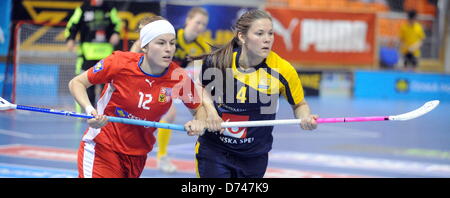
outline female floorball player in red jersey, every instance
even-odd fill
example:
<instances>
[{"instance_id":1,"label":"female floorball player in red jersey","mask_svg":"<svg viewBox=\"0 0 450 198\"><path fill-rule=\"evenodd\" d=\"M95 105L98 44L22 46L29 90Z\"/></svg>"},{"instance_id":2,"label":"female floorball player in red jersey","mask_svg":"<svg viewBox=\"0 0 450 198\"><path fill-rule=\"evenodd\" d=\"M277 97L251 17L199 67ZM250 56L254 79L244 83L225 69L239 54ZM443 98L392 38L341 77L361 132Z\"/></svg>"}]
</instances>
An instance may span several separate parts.
<instances>
[{"instance_id":1,"label":"female floorball player in red jersey","mask_svg":"<svg viewBox=\"0 0 450 198\"><path fill-rule=\"evenodd\" d=\"M199 97L195 90L193 83L184 70L172 62L176 43L174 27L166 20L160 18L144 26L140 32L141 47L144 53L123 52L117 51L97 63L94 67L72 79L69 85L71 93L79 104L85 108L86 112L96 116L88 121L89 127L83 136L78 153L78 165L79 177L139 177L144 168L148 152L152 150L155 143L154 128L116 123L108 123L106 116L114 116L153 121L159 121L171 106L172 98L180 98L198 120L193 120L186 123L185 127L189 135L197 135L203 132L205 124L204 119L206 114ZM106 84L101 97L97 103L97 109L93 108L86 94L86 88L95 84Z\"/></svg>"},{"instance_id":2,"label":"female floorball player in red jersey","mask_svg":"<svg viewBox=\"0 0 450 198\"><path fill-rule=\"evenodd\" d=\"M210 53L210 46L204 41L206 40L199 35L206 30L209 18L208 12L204 9L200 7L193 7L188 11L184 28L178 29L177 32L177 48L174 57L174 61L184 69L188 66L193 66L193 60L189 57L196 57L205 54ZM171 161L168 155L168 148L171 137L171 129L158 129L157 138L158 149L156 157L157 161L157 168L166 173L172 173L176 171L177 167ZM176 116L176 109L174 105L172 105L168 112L161 118L160 122L169 123L173 123ZM152 20L153 17L145 17L138 22L138 30L139 30ZM139 38L131 47L130 51L135 52L141 52L140 43ZM191 67L186 71L193 76L197 75L194 68ZM210 109L207 113L214 114L214 108L210 102L207 102ZM201 86L197 86L197 91L202 92ZM215 117L217 114L213 115L208 115L208 119ZM220 126L220 122L216 122L212 123ZM207 124L212 124L211 122L207 122Z\"/></svg>"},{"instance_id":3,"label":"female floorball player in red jersey","mask_svg":"<svg viewBox=\"0 0 450 198\"><path fill-rule=\"evenodd\" d=\"M296 118L302 119L301 128L311 130L317 127L316 119L319 117L310 113L309 107L305 100L300 79L294 67L271 50L274 40L274 32L271 16L262 10L252 10L245 13L238 19L234 28L235 37L226 45L206 56L202 66L202 83L205 88L214 98L215 108L224 121L242 121L275 120L278 104L279 95L283 95L290 104ZM273 138L272 134L273 126L253 127L229 128L222 132L207 132L198 138L196 148L197 172L200 177L263 177L268 163L268 152L272 149Z\"/></svg>"}]
</instances>

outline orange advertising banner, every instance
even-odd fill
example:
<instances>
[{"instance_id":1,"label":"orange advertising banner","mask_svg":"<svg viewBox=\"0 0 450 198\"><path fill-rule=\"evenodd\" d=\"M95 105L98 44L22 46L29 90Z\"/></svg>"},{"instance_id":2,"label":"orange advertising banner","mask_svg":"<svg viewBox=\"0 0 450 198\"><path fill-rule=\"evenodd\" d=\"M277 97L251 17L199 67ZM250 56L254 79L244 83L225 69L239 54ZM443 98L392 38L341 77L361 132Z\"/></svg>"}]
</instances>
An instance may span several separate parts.
<instances>
[{"instance_id":1,"label":"orange advertising banner","mask_svg":"<svg viewBox=\"0 0 450 198\"><path fill-rule=\"evenodd\" d=\"M265 8L272 15L275 34L275 42L272 49L279 54L283 58L296 63L330 65L375 65L375 52L376 48L375 35L376 13L365 13L322 11L301 10L274 8Z\"/></svg>"}]
</instances>

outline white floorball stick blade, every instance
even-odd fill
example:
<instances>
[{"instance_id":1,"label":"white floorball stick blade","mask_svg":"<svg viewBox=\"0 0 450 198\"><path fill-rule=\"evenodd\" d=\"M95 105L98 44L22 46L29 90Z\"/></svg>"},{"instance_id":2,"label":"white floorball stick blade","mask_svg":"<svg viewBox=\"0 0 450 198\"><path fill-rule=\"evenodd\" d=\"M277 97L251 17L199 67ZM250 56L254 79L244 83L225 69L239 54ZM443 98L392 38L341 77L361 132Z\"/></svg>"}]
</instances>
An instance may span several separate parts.
<instances>
[{"instance_id":1,"label":"white floorball stick blade","mask_svg":"<svg viewBox=\"0 0 450 198\"><path fill-rule=\"evenodd\" d=\"M409 120L419 117L431 111L437 107L439 105L440 101L438 100L434 100L432 101L426 102L424 105L417 109L407 113L391 116L389 116L389 120L398 120L402 121Z\"/></svg>"}]
</instances>

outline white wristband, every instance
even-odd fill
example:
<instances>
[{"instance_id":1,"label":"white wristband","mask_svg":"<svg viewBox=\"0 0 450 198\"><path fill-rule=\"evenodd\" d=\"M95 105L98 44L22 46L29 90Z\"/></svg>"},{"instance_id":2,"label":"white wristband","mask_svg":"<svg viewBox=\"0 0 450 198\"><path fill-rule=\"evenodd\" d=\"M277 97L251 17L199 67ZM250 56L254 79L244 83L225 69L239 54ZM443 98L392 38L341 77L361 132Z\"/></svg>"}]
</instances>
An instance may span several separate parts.
<instances>
[{"instance_id":1,"label":"white wristband","mask_svg":"<svg viewBox=\"0 0 450 198\"><path fill-rule=\"evenodd\" d=\"M85 106L85 110L86 114L91 115L91 112L96 109L92 106L90 105L86 107Z\"/></svg>"}]
</instances>

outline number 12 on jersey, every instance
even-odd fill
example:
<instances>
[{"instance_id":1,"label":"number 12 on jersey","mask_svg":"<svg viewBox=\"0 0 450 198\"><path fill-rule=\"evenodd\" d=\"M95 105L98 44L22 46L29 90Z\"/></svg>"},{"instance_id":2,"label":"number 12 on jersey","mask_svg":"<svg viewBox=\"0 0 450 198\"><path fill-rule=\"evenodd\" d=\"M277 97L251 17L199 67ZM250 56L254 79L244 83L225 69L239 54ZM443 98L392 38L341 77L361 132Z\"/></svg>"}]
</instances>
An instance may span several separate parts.
<instances>
[{"instance_id":1,"label":"number 12 on jersey","mask_svg":"<svg viewBox=\"0 0 450 198\"><path fill-rule=\"evenodd\" d=\"M152 95L150 94L144 94L143 92L139 92L140 97L138 105L138 108L142 108L143 109L148 110L151 108L147 106L146 105L152 101Z\"/></svg>"}]
</instances>

